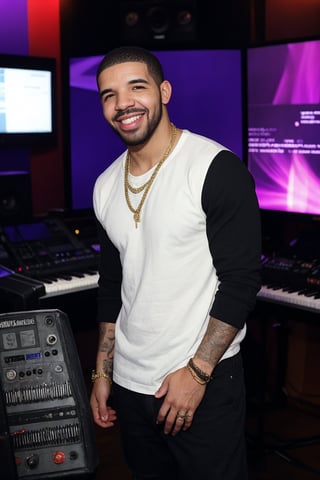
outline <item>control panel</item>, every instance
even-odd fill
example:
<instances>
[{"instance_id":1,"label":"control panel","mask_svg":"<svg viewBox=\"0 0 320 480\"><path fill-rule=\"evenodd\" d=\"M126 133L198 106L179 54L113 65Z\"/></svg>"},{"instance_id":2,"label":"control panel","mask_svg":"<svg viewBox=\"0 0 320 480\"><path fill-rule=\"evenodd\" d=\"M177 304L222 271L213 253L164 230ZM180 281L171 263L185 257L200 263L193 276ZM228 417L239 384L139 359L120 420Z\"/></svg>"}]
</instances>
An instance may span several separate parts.
<instances>
[{"instance_id":1,"label":"control panel","mask_svg":"<svg viewBox=\"0 0 320 480\"><path fill-rule=\"evenodd\" d=\"M67 315L59 310L35 310L0 315L0 352L2 401L7 421L17 476L28 479L74 477L78 478L82 475L94 472L97 464L97 452L93 422L87 392L72 332Z\"/></svg>"},{"instance_id":2,"label":"control panel","mask_svg":"<svg viewBox=\"0 0 320 480\"><path fill-rule=\"evenodd\" d=\"M290 287L297 289L311 288L315 290L319 290L320 284L320 261L317 257L311 260L306 260L282 257L264 257L262 260L262 279L265 284L277 283L290 285Z\"/></svg>"},{"instance_id":3,"label":"control panel","mask_svg":"<svg viewBox=\"0 0 320 480\"><path fill-rule=\"evenodd\" d=\"M50 217L41 221L37 221L23 224L0 226L0 264L10 269L19 274L35 278L48 274L93 266L98 264L99 254L99 249L97 244L92 241L91 243L85 241L86 238L83 233L90 221L85 221L81 223L82 228L77 228L66 219Z\"/></svg>"}]
</instances>

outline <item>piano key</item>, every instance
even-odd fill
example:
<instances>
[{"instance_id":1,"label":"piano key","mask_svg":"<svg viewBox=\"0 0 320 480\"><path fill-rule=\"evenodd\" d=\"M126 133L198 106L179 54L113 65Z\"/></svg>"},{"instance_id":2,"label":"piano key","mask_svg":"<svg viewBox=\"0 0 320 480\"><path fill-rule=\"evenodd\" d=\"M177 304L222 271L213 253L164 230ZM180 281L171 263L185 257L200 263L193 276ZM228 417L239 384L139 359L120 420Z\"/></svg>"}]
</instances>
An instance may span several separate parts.
<instances>
[{"instance_id":1,"label":"piano key","mask_svg":"<svg viewBox=\"0 0 320 480\"><path fill-rule=\"evenodd\" d=\"M90 270L89 272L81 272L81 275L77 274L72 275L72 274L66 276L71 278L65 278L65 275L57 275L54 280L50 278L44 278L40 280L44 283L45 290L45 295L41 298L45 297L49 297L61 295L90 289L97 288L99 275L97 271Z\"/></svg>"},{"instance_id":2,"label":"piano key","mask_svg":"<svg viewBox=\"0 0 320 480\"><path fill-rule=\"evenodd\" d=\"M316 295L320 293L319 292L318 290L305 290L303 294L307 297L312 297L316 298Z\"/></svg>"},{"instance_id":3,"label":"piano key","mask_svg":"<svg viewBox=\"0 0 320 480\"><path fill-rule=\"evenodd\" d=\"M71 275L75 277L82 278L84 277L84 274L81 272L71 272Z\"/></svg>"},{"instance_id":4,"label":"piano key","mask_svg":"<svg viewBox=\"0 0 320 480\"><path fill-rule=\"evenodd\" d=\"M69 281L73 279L72 275L68 274L60 274L59 277L60 278L64 280Z\"/></svg>"},{"instance_id":5,"label":"piano key","mask_svg":"<svg viewBox=\"0 0 320 480\"><path fill-rule=\"evenodd\" d=\"M316 293L314 290L312 296L304 294L301 289L294 291L290 291L282 289L275 290L268 287L270 286L263 285L258 293L257 298L263 300L290 306L302 309L304 309L316 312L320 312L320 300L319 296L320 292ZM309 290L305 290L305 292L309 292Z\"/></svg>"}]
</instances>

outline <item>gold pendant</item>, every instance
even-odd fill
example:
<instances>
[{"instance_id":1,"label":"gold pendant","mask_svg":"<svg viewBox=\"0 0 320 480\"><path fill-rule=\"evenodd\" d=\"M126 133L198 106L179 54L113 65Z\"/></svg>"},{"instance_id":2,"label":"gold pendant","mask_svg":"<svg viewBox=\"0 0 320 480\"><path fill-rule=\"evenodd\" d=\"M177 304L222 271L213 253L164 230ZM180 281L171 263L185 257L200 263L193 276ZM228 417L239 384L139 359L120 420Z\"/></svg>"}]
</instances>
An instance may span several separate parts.
<instances>
[{"instance_id":1,"label":"gold pendant","mask_svg":"<svg viewBox=\"0 0 320 480\"><path fill-rule=\"evenodd\" d=\"M135 227L137 228L138 226L139 221L140 223L140 216L139 212L134 212L134 213L133 217L135 222Z\"/></svg>"}]
</instances>

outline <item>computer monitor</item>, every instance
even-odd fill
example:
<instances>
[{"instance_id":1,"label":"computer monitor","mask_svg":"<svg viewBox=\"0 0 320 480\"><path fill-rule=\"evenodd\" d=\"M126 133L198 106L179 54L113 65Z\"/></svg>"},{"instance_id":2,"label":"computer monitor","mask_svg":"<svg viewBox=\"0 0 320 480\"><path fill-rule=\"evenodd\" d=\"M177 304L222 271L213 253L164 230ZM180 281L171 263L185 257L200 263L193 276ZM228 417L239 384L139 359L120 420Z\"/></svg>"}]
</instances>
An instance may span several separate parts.
<instances>
[{"instance_id":1,"label":"computer monitor","mask_svg":"<svg viewBox=\"0 0 320 480\"><path fill-rule=\"evenodd\" d=\"M255 180L260 209L270 211L320 216L320 70L319 66L320 52L320 39L299 41L247 48L247 87L248 109L248 167Z\"/></svg>"},{"instance_id":2,"label":"computer monitor","mask_svg":"<svg viewBox=\"0 0 320 480\"><path fill-rule=\"evenodd\" d=\"M0 146L20 146L53 145L56 140L56 63L55 59L31 56L5 55L0 54Z\"/></svg>"}]
</instances>

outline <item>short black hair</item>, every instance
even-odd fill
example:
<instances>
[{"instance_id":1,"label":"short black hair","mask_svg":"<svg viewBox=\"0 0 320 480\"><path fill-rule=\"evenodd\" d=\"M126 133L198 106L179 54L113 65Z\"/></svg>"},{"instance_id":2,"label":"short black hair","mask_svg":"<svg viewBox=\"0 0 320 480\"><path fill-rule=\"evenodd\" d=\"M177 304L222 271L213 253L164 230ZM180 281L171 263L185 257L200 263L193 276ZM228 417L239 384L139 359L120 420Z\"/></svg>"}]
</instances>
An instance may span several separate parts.
<instances>
[{"instance_id":1,"label":"short black hair","mask_svg":"<svg viewBox=\"0 0 320 480\"><path fill-rule=\"evenodd\" d=\"M164 80L164 74L162 66L160 62L156 56L148 50L141 47L133 46L123 46L114 49L104 56L99 65L98 65L96 77L97 81L100 74L105 69L118 64L129 62L140 62L146 64L149 72L157 84L160 85Z\"/></svg>"}]
</instances>

